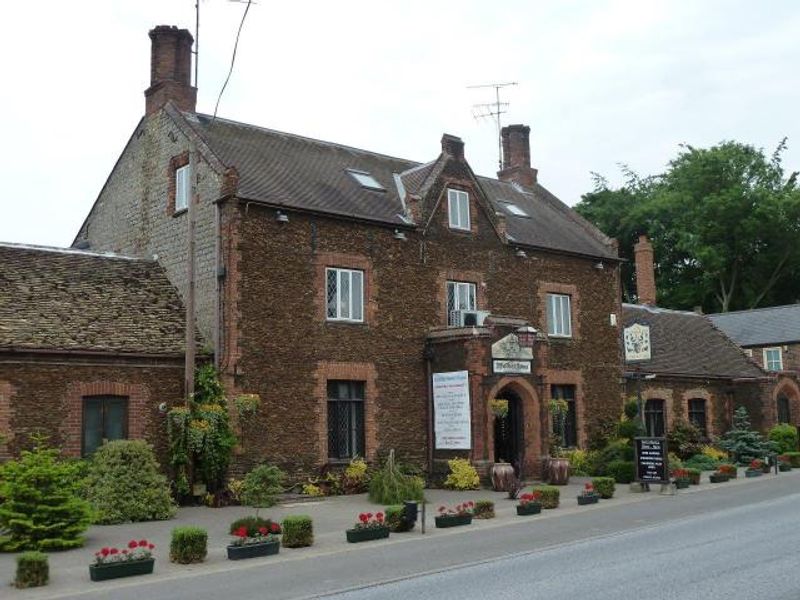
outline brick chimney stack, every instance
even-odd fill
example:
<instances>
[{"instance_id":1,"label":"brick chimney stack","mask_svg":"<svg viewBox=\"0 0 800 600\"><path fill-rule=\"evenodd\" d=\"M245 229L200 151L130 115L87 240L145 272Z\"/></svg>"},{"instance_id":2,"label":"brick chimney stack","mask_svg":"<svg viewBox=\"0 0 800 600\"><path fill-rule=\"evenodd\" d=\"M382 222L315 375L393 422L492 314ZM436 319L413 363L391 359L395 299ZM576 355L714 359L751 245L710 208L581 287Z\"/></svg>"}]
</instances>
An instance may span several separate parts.
<instances>
[{"instance_id":1,"label":"brick chimney stack","mask_svg":"<svg viewBox=\"0 0 800 600\"><path fill-rule=\"evenodd\" d=\"M464 161L465 156L464 149L465 146L463 141L459 137L444 133L441 139L441 143L442 153L446 154L459 161Z\"/></svg>"},{"instance_id":2,"label":"brick chimney stack","mask_svg":"<svg viewBox=\"0 0 800 600\"><path fill-rule=\"evenodd\" d=\"M656 306L656 288L654 270L654 254L653 247L646 235L640 235L638 241L634 246L636 274L636 281L637 295L639 304Z\"/></svg>"},{"instance_id":3,"label":"brick chimney stack","mask_svg":"<svg viewBox=\"0 0 800 600\"><path fill-rule=\"evenodd\" d=\"M533 187L537 181L537 170L531 167L529 133L530 135L530 127L519 124L503 127L501 133L503 160L503 168L497 173L499 180L507 182L514 182L526 187Z\"/></svg>"},{"instance_id":4,"label":"brick chimney stack","mask_svg":"<svg viewBox=\"0 0 800 600\"><path fill-rule=\"evenodd\" d=\"M193 38L188 30L170 26L163 25L156 27L149 32L151 42L151 78L150 87L145 91L146 103L146 115L150 115L158 111L170 100L182 111L195 112L197 89L191 86L191 63Z\"/></svg>"}]
</instances>

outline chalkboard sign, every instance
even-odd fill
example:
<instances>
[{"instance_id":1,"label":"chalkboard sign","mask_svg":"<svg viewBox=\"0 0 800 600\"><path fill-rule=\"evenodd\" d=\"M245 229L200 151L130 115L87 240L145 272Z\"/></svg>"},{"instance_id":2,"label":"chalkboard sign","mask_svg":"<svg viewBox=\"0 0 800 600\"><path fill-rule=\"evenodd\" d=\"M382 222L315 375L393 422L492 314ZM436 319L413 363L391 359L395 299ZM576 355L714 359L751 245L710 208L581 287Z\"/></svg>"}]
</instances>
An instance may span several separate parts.
<instances>
[{"instance_id":1,"label":"chalkboard sign","mask_svg":"<svg viewBox=\"0 0 800 600\"><path fill-rule=\"evenodd\" d=\"M648 437L636 437L635 442L636 470L636 481L646 483L669 483L668 455L666 438Z\"/></svg>"}]
</instances>

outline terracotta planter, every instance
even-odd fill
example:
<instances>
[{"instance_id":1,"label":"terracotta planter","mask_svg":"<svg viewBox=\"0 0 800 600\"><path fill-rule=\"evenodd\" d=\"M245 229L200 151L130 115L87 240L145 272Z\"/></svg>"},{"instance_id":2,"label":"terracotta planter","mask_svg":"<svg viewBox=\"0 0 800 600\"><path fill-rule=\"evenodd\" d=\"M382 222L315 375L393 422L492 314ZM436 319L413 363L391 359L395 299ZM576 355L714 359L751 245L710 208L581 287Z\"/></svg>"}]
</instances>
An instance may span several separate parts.
<instances>
[{"instance_id":1,"label":"terracotta planter","mask_svg":"<svg viewBox=\"0 0 800 600\"><path fill-rule=\"evenodd\" d=\"M346 531L346 538L349 543L356 543L380 539L388 538L390 531L388 526L383 526L379 527L372 527L360 529L350 529Z\"/></svg>"},{"instance_id":2,"label":"terracotta planter","mask_svg":"<svg viewBox=\"0 0 800 600\"><path fill-rule=\"evenodd\" d=\"M585 505L594 504L598 503L599 499L599 494L592 494L590 495L581 495L577 497L578 505Z\"/></svg>"},{"instance_id":3,"label":"terracotta planter","mask_svg":"<svg viewBox=\"0 0 800 600\"><path fill-rule=\"evenodd\" d=\"M471 524L472 520L472 515L441 515L435 517L435 526L438 528L447 528Z\"/></svg>"},{"instance_id":4,"label":"terracotta planter","mask_svg":"<svg viewBox=\"0 0 800 600\"><path fill-rule=\"evenodd\" d=\"M537 502L530 502L525 505L516 505L516 511L518 516L526 516L538 514L541 512L542 507L541 503Z\"/></svg>"},{"instance_id":5,"label":"terracotta planter","mask_svg":"<svg viewBox=\"0 0 800 600\"><path fill-rule=\"evenodd\" d=\"M280 540L270 542L265 542L238 546L230 545L227 546L227 555L229 560L238 560L278 554L280 549Z\"/></svg>"},{"instance_id":6,"label":"terracotta planter","mask_svg":"<svg viewBox=\"0 0 800 600\"><path fill-rule=\"evenodd\" d=\"M149 559L99 565L90 565L89 569L91 581L102 581L111 579L152 573L154 566L154 558Z\"/></svg>"},{"instance_id":7,"label":"terracotta planter","mask_svg":"<svg viewBox=\"0 0 800 600\"><path fill-rule=\"evenodd\" d=\"M516 480L516 477L513 466L509 463L499 462L493 465L491 473L491 478L493 489L496 491L507 491L511 488L511 484Z\"/></svg>"},{"instance_id":8,"label":"terracotta planter","mask_svg":"<svg viewBox=\"0 0 800 600\"><path fill-rule=\"evenodd\" d=\"M548 462L548 467L549 483L552 485L567 485L569 481L569 460L565 458L550 458Z\"/></svg>"}]
</instances>

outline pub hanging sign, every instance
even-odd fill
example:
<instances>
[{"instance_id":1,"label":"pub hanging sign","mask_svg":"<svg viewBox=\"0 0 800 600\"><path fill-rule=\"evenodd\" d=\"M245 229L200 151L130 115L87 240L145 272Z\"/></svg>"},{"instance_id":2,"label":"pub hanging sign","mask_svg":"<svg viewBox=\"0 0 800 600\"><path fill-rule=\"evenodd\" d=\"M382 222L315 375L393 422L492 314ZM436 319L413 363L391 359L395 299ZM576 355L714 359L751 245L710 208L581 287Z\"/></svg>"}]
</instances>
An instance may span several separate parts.
<instances>
[{"instance_id":1,"label":"pub hanging sign","mask_svg":"<svg viewBox=\"0 0 800 600\"><path fill-rule=\"evenodd\" d=\"M624 328L623 333L625 360L627 362L647 361L651 359L651 350L650 329L649 325L636 323Z\"/></svg>"},{"instance_id":2,"label":"pub hanging sign","mask_svg":"<svg viewBox=\"0 0 800 600\"><path fill-rule=\"evenodd\" d=\"M636 466L635 481L645 483L660 483L665 484L669 483L668 455L666 437L636 437L635 442L635 462Z\"/></svg>"}]
</instances>

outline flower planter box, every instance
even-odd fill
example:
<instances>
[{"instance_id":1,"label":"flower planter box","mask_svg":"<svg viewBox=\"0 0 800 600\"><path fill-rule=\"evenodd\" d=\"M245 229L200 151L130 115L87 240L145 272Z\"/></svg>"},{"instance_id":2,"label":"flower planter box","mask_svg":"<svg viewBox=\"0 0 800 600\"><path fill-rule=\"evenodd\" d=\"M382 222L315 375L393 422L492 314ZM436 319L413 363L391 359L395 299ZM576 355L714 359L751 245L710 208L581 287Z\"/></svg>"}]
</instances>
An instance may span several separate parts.
<instances>
[{"instance_id":1,"label":"flower planter box","mask_svg":"<svg viewBox=\"0 0 800 600\"><path fill-rule=\"evenodd\" d=\"M745 477L748 478L759 477L763 475L763 473L761 470L747 469L745 472Z\"/></svg>"},{"instance_id":2,"label":"flower planter box","mask_svg":"<svg viewBox=\"0 0 800 600\"><path fill-rule=\"evenodd\" d=\"M675 479L675 484L677 489L686 489L690 486L690 482L689 478L684 478L680 477Z\"/></svg>"},{"instance_id":3,"label":"flower planter box","mask_svg":"<svg viewBox=\"0 0 800 600\"><path fill-rule=\"evenodd\" d=\"M227 545L227 555L229 560L236 560L245 559L278 554L280 549L280 541L275 541L271 542L263 542L259 543L242 545L238 546L232 545Z\"/></svg>"},{"instance_id":4,"label":"flower planter box","mask_svg":"<svg viewBox=\"0 0 800 600\"><path fill-rule=\"evenodd\" d=\"M787 463L779 463L779 470L780 472L784 472L791 471L792 469L791 465Z\"/></svg>"},{"instance_id":5,"label":"flower planter box","mask_svg":"<svg viewBox=\"0 0 800 600\"><path fill-rule=\"evenodd\" d=\"M90 578L93 581L101 581L118 578L139 575L149 574L153 573L155 558L149 559L89 566Z\"/></svg>"},{"instance_id":6,"label":"flower planter box","mask_svg":"<svg viewBox=\"0 0 800 600\"><path fill-rule=\"evenodd\" d=\"M690 474L689 477L690 485L699 485L701 476L698 472L698 474Z\"/></svg>"},{"instance_id":7,"label":"flower planter box","mask_svg":"<svg viewBox=\"0 0 800 600\"><path fill-rule=\"evenodd\" d=\"M435 524L436 528L446 528L472 524L472 515L468 514L469 515L441 515L435 517Z\"/></svg>"},{"instance_id":8,"label":"flower planter box","mask_svg":"<svg viewBox=\"0 0 800 600\"><path fill-rule=\"evenodd\" d=\"M525 516L539 514L541 511L542 507L541 503L535 502L530 502L525 505L517 505L516 510L518 516Z\"/></svg>"},{"instance_id":9,"label":"flower planter box","mask_svg":"<svg viewBox=\"0 0 800 600\"><path fill-rule=\"evenodd\" d=\"M719 473L712 473L709 478L711 483L720 483L729 481L729 477L727 474Z\"/></svg>"},{"instance_id":10,"label":"flower planter box","mask_svg":"<svg viewBox=\"0 0 800 600\"><path fill-rule=\"evenodd\" d=\"M598 503L599 499L599 494L593 494L591 495L581 495L577 497L578 505L585 505L594 504Z\"/></svg>"},{"instance_id":11,"label":"flower planter box","mask_svg":"<svg viewBox=\"0 0 800 600\"><path fill-rule=\"evenodd\" d=\"M352 529L346 530L346 535L348 543L356 543L386 538L389 538L390 531L388 526L384 526L380 527L371 527L359 529Z\"/></svg>"},{"instance_id":12,"label":"flower planter box","mask_svg":"<svg viewBox=\"0 0 800 600\"><path fill-rule=\"evenodd\" d=\"M772 468L770 464L765 462L762 468L762 472L766 474L768 474L770 473Z\"/></svg>"}]
</instances>

